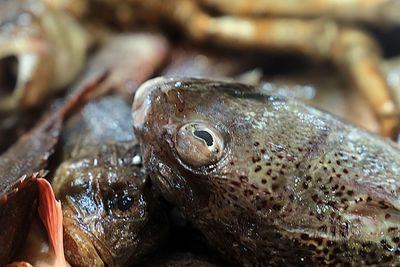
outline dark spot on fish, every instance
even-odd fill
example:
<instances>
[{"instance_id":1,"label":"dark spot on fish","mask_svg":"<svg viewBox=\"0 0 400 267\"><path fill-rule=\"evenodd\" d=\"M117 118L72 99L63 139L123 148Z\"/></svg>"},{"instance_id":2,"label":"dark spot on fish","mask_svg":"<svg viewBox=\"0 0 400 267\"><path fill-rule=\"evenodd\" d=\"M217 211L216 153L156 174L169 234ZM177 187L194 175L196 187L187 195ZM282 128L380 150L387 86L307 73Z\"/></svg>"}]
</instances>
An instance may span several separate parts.
<instances>
[{"instance_id":1,"label":"dark spot on fish","mask_svg":"<svg viewBox=\"0 0 400 267\"><path fill-rule=\"evenodd\" d=\"M303 187L304 189L308 189L309 185L308 187L308 183L304 182L303 183Z\"/></svg>"},{"instance_id":2,"label":"dark spot on fish","mask_svg":"<svg viewBox=\"0 0 400 267\"><path fill-rule=\"evenodd\" d=\"M318 200L318 196L319 195L315 194L312 196L312 200L315 202L319 201Z\"/></svg>"},{"instance_id":3,"label":"dark spot on fish","mask_svg":"<svg viewBox=\"0 0 400 267\"><path fill-rule=\"evenodd\" d=\"M272 207L272 209L274 209L276 211L280 211L282 207L282 206L278 204L274 204Z\"/></svg>"},{"instance_id":4,"label":"dark spot on fish","mask_svg":"<svg viewBox=\"0 0 400 267\"><path fill-rule=\"evenodd\" d=\"M343 169L343 173L348 174L350 172L346 169Z\"/></svg>"},{"instance_id":5,"label":"dark spot on fish","mask_svg":"<svg viewBox=\"0 0 400 267\"><path fill-rule=\"evenodd\" d=\"M209 132L202 130L196 130L192 133L199 138L203 139L206 142L207 146L212 146L214 142L214 140L212 136Z\"/></svg>"},{"instance_id":6,"label":"dark spot on fish","mask_svg":"<svg viewBox=\"0 0 400 267\"><path fill-rule=\"evenodd\" d=\"M309 239L309 235L308 235L304 233L302 233L300 237L302 240L308 241Z\"/></svg>"},{"instance_id":7,"label":"dark spot on fish","mask_svg":"<svg viewBox=\"0 0 400 267\"><path fill-rule=\"evenodd\" d=\"M239 175L239 180L242 182L247 182L248 181L248 177L246 176L241 175L240 177Z\"/></svg>"},{"instance_id":8,"label":"dark spot on fish","mask_svg":"<svg viewBox=\"0 0 400 267\"><path fill-rule=\"evenodd\" d=\"M260 145L260 143L256 141L255 143L254 141L254 146L256 146L256 147Z\"/></svg>"},{"instance_id":9,"label":"dark spot on fish","mask_svg":"<svg viewBox=\"0 0 400 267\"><path fill-rule=\"evenodd\" d=\"M390 214L386 213L385 215L385 219L388 219L392 216Z\"/></svg>"},{"instance_id":10,"label":"dark spot on fish","mask_svg":"<svg viewBox=\"0 0 400 267\"><path fill-rule=\"evenodd\" d=\"M265 179L263 179L261 180L262 184L266 184L267 182L267 180Z\"/></svg>"},{"instance_id":11,"label":"dark spot on fish","mask_svg":"<svg viewBox=\"0 0 400 267\"><path fill-rule=\"evenodd\" d=\"M236 187L240 188L241 186L241 184L239 182L235 181L231 181L231 184Z\"/></svg>"}]
</instances>

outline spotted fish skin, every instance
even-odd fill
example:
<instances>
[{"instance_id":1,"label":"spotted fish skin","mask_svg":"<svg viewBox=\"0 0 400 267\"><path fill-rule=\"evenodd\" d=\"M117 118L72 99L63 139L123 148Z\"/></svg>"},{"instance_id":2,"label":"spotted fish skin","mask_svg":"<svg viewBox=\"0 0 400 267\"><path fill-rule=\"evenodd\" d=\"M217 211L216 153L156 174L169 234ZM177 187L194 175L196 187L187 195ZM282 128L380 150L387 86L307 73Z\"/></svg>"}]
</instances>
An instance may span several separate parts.
<instances>
[{"instance_id":1,"label":"spotted fish skin","mask_svg":"<svg viewBox=\"0 0 400 267\"><path fill-rule=\"evenodd\" d=\"M260 88L237 83L199 79L170 79L159 78L146 82L137 92L133 106L133 117L135 132L141 143L144 163L151 176L153 182L167 199L179 207L198 229L202 231L210 243L229 258L244 266L311 266L338 265L361 266L365 265L394 266L400 263L400 211L400 149L393 143L366 131L348 124L331 115L306 105L296 100L276 95L265 95ZM199 122L212 127L222 137L224 144L222 157L218 161L208 165L194 167L181 158L176 148L177 133L182 126L192 122Z\"/></svg>"}]
</instances>

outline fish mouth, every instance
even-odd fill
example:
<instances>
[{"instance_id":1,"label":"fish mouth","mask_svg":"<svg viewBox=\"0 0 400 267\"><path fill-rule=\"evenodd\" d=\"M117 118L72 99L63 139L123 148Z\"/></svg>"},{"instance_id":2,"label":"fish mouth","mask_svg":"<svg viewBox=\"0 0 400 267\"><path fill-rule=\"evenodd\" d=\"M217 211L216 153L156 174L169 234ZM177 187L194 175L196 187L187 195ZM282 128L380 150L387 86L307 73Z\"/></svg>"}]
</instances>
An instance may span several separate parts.
<instances>
[{"instance_id":1,"label":"fish mouth","mask_svg":"<svg viewBox=\"0 0 400 267\"><path fill-rule=\"evenodd\" d=\"M74 265L79 266L105 266L105 263L99 254L91 240L85 232L80 229L76 227L64 227L64 244L66 257L69 262Z\"/></svg>"},{"instance_id":2,"label":"fish mouth","mask_svg":"<svg viewBox=\"0 0 400 267\"><path fill-rule=\"evenodd\" d=\"M15 53L0 55L0 111L7 111L31 106L36 103L43 94L44 90L47 89L45 86L46 75L43 74L46 72L46 66L40 64L42 59L40 57L37 53L32 51L33 52L19 53ZM45 89L42 89L44 85Z\"/></svg>"},{"instance_id":3,"label":"fish mouth","mask_svg":"<svg viewBox=\"0 0 400 267\"><path fill-rule=\"evenodd\" d=\"M86 230L84 224L76 220L76 218L70 218L68 209L64 209L63 214L64 224L64 250L68 262L75 266L115 266L115 264L111 253L103 243L93 234Z\"/></svg>"}]
</instances>

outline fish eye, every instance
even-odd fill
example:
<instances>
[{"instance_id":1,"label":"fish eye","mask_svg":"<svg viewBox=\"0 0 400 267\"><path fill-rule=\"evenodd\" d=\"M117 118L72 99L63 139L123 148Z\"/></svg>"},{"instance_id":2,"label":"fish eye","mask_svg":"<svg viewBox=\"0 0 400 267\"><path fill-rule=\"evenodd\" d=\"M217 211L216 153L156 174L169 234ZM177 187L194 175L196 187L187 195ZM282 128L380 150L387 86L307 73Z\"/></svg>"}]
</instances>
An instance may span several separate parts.
<instances>
[{"instance_id":1,"label":"fish eye","mask_svg":"<svg viewBox=\"0 0 400 267\"><path fill-rule=\"evenodd\" d=\"M182 161L196 167L204 166L215 163L221 159L224 149L224 141L219 131L207 124L202 122L192 122L184 125L179 129L175 137L175 147L178 154Z\"/></svg>"},{"instance_id":2,"label":"fish eye","mask_svg":"<svg viewBox=\"0 0 400 267\"><path fill-rule=\"evenodd\" d=\"M130 195L124 194L120 195L116 194L116 202L117 208L121 211L125 211L132 207L133 203L134 205L134 200L132 196Z\"/></svg>"}]
</instances>

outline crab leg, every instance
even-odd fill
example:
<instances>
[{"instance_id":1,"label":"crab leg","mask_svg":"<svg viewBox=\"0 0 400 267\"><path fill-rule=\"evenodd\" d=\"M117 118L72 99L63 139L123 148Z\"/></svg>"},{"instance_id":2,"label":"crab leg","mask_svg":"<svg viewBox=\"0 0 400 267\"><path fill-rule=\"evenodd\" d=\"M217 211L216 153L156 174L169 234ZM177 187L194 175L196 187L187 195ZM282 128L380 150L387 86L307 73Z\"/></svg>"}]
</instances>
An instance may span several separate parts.
<instances>
[{"instance_id":1,"label":"crab leg","mask_svg":"<svg viewBox=\"0 0 400 267\"><path fill-rule=\"evenodd\" d=\"M393 132L399 121L396 115L396 106L392 97L384 76L380 68L380 64L382 60L378 46L368 34L356 29L341 26L330 20L314 19L310 20L269 18L262 18L254 19L232 16L212 17L204 13L193 1L181 1L169 6L170 10L165 10L166 14L173 14L174 21L186 31L187 35L196 41L205 41L226 46L256 48L270 50L298 52L310 57L322 60L331 60L348 76L355 86L366 99L379 119L381 127L381 133L385 136L390 136Z\"/></svg>"},{"instance_id":2,"label":"crab leg","mask_svg":"<svg viewBox=\"0 0 400 267\"><path fill-rule=\"evenodd\" d=\"M336 18L346 20L361 20L371 22L384 22L392 24L400 24L400 1L396 0L306 0L255 0L251 1L243 0L200 0L199 2L207 6L215 9L223 13L239 15L257 15L261 16L266 15L286 16L295 17L325 17Z\"/></svg>"}]
</instances>

